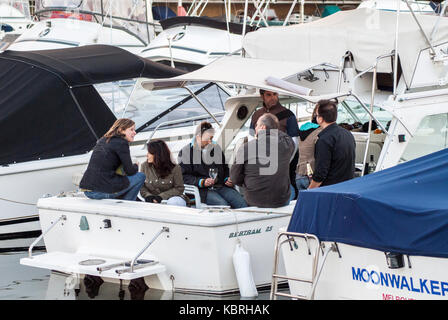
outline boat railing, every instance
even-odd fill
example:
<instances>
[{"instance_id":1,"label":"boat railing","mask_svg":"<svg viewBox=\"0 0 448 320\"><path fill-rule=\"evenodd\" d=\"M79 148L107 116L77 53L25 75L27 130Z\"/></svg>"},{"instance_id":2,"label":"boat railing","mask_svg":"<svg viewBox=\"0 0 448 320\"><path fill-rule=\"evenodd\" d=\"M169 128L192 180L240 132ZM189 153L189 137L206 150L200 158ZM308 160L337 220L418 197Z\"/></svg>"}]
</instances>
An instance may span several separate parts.
<instances>
[{"instance_id":1,"label":"boat railing","mask_svg":"<svg viewBox=\"0 0 448 320\"><path fill-rule=\"evenodd\" d=\"M325 244L320 242L317 236L309 234L290 232L279 232L276 240L274 256L274 267L272 277L270 299L275 300L277 296L281 296L296 299L304 299L309 300L314 298L314 293L317 285L327 257L330 252L339 252L336 244L335 243L325 248ZM312 256L311 247L309 241L313 239L317 244L314 250L314 254L310 278L303 278L291 277L284 275L278 274L279 252L282 245L289 243L292 249L291 241L295 243L294 238L301 238L305 240L307 246L308 254ZM306 283L311 285L310 292L306 295L294 295L278 291L278 279ZM322 251L323 259L322 257L322 262L319 266L320 251ZM280 239L286 236L287 240L280 241Z\"/></svg>"},{"instance_id":2,"label":"boat railing","mask_svg":"<svg viewBox=\"0 0 448 320\"><path fill-rule=\"evenodd\" d=\"M155 127L151 134L146 143L147 144L151 141L157 131L161 127L172 125L180 124L182 123L201 120L210 118L212 116L209 114L204 114L202 115L174 120L162 122ZM217 117L225 115L225 112L220 112L218 113L214 113L213 116L214 120Z\"/></svg>"},{"instance_id":3,"label":"boat railing","mask_svg":"<svg viewBox=\"0 0 448 320\"><path fill-rule=\"evenodd\" d=\"M29 258L33 258L32 256L32 252L35 245L59 223L59 222L64 221L67 219L66 215L62 215L47 229L37 238L35 240L30 246L28 250L28 254Z\"/></svg>"},{"instance_id":4,"label":"boat railing","mask_svg":"<svg viewBox=\"0 0 448 320\"><path fill-rule=\"evenodd\" d=\"M360 77L369 72L373 72L372 81L371 95L370 108L367 108L363 102L354 94L353 95L369 115L369 121L368 130L369 134L367 138L365 152L364 150L363 165L364 169L367 160L367 156L371 137L370 134L372 126L372 120L376 120L375 121L384 133L385 132L388 136L389 134L385 127L378 121L377 121L373 115L373 109L375 101L376 86L377 80L377 71L379 62L384 59L391 57L396 57L395 50L393 52L379 56L376 59L375 63L371 66L362 71L356 75L353 79L353 89L355 83ZM395 95L396 85L394 81L394 93ZM364 174L364 170L362 170L361 176L365 175ZM338 90L340 90L340 84L338 84ZM345 61L346 54L342 60ZM394 74L394 78L396 78L397 74ZM341 79L340 75L339 82Z\"/></svg>"},{"instance_id":5,"label":"boat railing","mask_svg":"<svg viewBox=\"0 0 448 320\"><path fill-rule=\"evenodd\" d=\"M141 249L139 253L133 258L130 265L129 272L134 272L134 266L137 260L148 248L161 234L165 232L169 232L169 228L167 227L162 227L156 234L145 246L145 247Z\"/></svg>"}]
</instances>

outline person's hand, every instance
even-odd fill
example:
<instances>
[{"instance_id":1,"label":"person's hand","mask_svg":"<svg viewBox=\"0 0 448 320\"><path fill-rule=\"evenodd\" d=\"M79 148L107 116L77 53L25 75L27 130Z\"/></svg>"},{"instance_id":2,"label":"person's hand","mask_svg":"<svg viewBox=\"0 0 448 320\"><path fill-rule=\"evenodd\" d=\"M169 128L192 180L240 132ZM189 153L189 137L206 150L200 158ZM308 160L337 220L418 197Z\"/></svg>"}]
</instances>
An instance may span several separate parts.
<instances>
[{"instance_id":1,"label":"person's hand","mask_svg":"<svg viewBox=\"0 0 448 320\"><path fill-rule=\"evenodd\" d=\"M145 197L145 202L157 203L161 203L162 199L160 196L155 195L152 195Z\"/></svg>"},{"instance_id":2,"label":"person's hand","mask_svg":"<svg viewBox=\"0 0 448 320\"><path fill-rule=\"evenodd\" d=\"M229 177L225 183L225 185L229 187L233 187L234 185L230 178Z\"/></svg>"},{"instance_id":3,"label":"person's hand","mask_svg":"<svg viewBox=\"0 0 448 320\"><path fill-rule=\"evenodd\" d=\"M204 186L207 187L213 186L215 184L215 180L211 178L207 178L204 183Z\"/></svg>"}]
</instances>

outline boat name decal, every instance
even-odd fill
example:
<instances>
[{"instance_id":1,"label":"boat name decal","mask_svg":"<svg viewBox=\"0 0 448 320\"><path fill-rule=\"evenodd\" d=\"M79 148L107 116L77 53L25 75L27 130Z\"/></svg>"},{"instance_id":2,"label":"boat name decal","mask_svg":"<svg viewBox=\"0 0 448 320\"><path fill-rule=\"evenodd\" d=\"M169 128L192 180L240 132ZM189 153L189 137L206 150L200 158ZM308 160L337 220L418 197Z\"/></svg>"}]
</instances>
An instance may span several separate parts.
<instances>
[{"instance_id":1,"label":"boat name decal","mask_svg":"<svg viewBox=\"0 0 448 320\"><path fill-rule=\"evenodd\" d=\"M406 290L410 292L442 296L448 296L448 282L418 278L418 279L408 276L392 274L384 272L362 268L358 268L352 267L352 278L354 281L358 281L373 285L402 290Z\"/></svg>"},{"instance_id":2,"label":"boat name decal","mask_svg":"<svg viewBox=\"0 0 448 320\"><path fill-rule=\"evenodd\" d=\"M232 232L229 234L229 238L252 235L256 234L260 234L262 231L261 227L257 229L250 229L236 232ZM266 226L265 232L269 232L272 231L273 226L268 226L267 228Z\"/></svg>"}]
</instances>

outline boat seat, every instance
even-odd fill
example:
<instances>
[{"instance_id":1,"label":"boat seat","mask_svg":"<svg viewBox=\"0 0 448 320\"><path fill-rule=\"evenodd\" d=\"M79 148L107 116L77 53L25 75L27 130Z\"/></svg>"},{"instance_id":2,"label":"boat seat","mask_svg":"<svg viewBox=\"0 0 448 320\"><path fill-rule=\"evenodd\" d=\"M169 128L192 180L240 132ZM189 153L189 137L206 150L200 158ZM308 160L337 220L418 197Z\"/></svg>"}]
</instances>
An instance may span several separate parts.
<instances>
[{"instance_id":1,"label":"boat seat","mask_svg":"<svg viewBox=\"0 0 448 320\"><path fill-rule=\"evenodd\" d=\"M370 155L373 155L375 161L377 164L383 146L386 135L384 134L378 134L372 133L371 136L366 161L369 162L370 160ZM359 164L363 163L366 146L367 142L368 134L364 133L352 132L354 136L356 143L356 150L355 163Z\"/></svg>"},{"instance_id":2,"label":"boat seat","mask_svg":"<svg viewBox=\"0 0 448 320\"><path fill-rule=\"evenodd\" d=\"M192 203L194 200L194 204L196 208L204 208L208 206L206 204L201 202L201 197L199 192L199 188L193 185L184 184L184 194L188 196Z\"/></svg>"}]
</instances>

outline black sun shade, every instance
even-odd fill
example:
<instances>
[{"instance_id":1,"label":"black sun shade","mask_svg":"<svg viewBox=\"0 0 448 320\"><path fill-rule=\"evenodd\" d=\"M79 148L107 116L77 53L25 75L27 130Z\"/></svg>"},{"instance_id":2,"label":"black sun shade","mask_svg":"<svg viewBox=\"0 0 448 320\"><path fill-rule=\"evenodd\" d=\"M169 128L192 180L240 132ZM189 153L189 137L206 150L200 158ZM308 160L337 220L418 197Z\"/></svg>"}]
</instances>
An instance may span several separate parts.
<instances>
[{"instance_id":1,"label":"black sun shade","mask_svg":"<svg viewBox=\"0 0 448 320\"><path fill-rule=\"evenodd\" d=\"M92 85L96 84L141 77L150 78L168 78L182 74L185 72L140 57L120 48L106 45L90 45L75 48L37 51L6 51L0 54L0 165L86 153L92 149L96 142L110 127L116 119L114 115Z\"/></svg>"}]
</instances>

